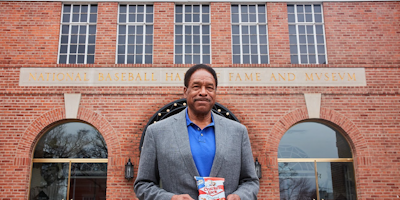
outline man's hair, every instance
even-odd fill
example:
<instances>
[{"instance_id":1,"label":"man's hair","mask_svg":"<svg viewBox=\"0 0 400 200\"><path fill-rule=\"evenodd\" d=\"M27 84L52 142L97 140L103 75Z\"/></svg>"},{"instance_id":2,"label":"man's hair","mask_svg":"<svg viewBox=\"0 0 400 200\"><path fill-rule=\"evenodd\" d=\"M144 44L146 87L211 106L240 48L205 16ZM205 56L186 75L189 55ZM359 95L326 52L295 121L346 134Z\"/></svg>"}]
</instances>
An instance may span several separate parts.
<instances>
[{"instance_id":1,"label":"man's hair","mask_svg":"<svg viewBox=\"0 0 400 200\"><path fill-rule=\"evenodd\" d=\"M216 86L216 88L218 84L217 75L213 68L210 67L210 66L203 64L197 64L188 69L185 75L184 82L185 87L188 87L190 79L194 72L196 72L198 70L203 69L211 73L214 78Z\"/></svg>"}]
</instances>

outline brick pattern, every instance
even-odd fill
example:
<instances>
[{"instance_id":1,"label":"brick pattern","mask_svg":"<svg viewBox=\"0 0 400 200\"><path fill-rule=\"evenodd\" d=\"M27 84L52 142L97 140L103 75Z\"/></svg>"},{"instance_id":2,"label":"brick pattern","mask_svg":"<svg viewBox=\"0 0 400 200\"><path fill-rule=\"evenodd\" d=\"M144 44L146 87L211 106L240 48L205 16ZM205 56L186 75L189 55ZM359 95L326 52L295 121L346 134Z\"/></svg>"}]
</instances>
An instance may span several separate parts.
<instances>
[{"instance_id":1,"label":"brick pattern","mask_svg":"<svg viewBox=\"0 0 400 200\"><path fill-rule=\"evenodd\" d=\"M268 30L269 52L270 59L270 63L283 64L290 64L290 56L289 35L288 24L287 7L287 3L267 3L267 10Z\"/></svg>"},{"instance_id":2,"label":"brick pattern","mask_svg":"<svg viewBox=\"0 0 400 200\"><path fill-rule=\"evenodd\" d=\"M400 14L400 4L397 2L332 2L327 2L323 4L324 8L324 13L326 37L327 44L328 62L334 64L400 64L400 42L399 38Z\"/></svg>"},{"instance_id":3,"label":"brick pattern","mask_svg":"<svg viewBox=\"0 0 400 200\"><path fill-rule=\"evenodd\" d=\"M0 64L21 64L25 65L34 64L53 64L57 62L58 43L59 39L61 14L61 2L0 2L0 43Z\"/></svg>"},{"instance_id":4,"label":"brick pattern","mask_svg":"<svg viewBox=\"0 0 400 200\"><path fill-rule=\"evenodd\" d=\"M115 62L117 34L118 5L118 2L107 2L103 3L98 3L98 8L96 37L95 56L95 64L114 64Z\"/></svg>"},{"instance_id":5,"label":"brick pattern","mask_svg":"<svg viewBox=\"0 0 400 200\"><path fill-rule=\"evenodd\" d=\"M153 60L153 64L169 65L173 64L174 58L174 27L175 27L174 23L175 3L154 3L154 31Z\"/></svg>"},{"instance_id":6,"label":"brick pattern","mask_svg":"<svg viewBox=\"0 0 400 200\"><path fill-rule=\"evenodd\" d=\"M303 93L322 93L321 110L321 119L343 129L353 151L358 200L397 199L400 183L400 159L398 155L400 142L400 57L399 22L400 2L323 2L329 65L290 65L286 3L267 3L270 64L260 65L233 65L231 60L230 3L211 3L211 8L213 67L366 67L366 87L218 87L218 102L228 108L248 129L254 155L262 165L263 175L258 199L279 200L279 185L277 151L281 137L292 125L308 118L306 106ZM78 119L91 124L98 129L107 142L109 153L107 187L107 199L134 199L133 183L124 179L124 165L130 157L134 164L136 174L139 161L139 144L142 132L151 116L164 105L182 97L182 87L37 87L19 87L20 67L190 67L191 65L173 65L174 17L174 2L154 3L154 65L115 65L115 52L118 2L99 3L95 65L56 65L61 7L61 2L0 2L0 191L0 199L9 200L26 199L28 194L32 153L39 138L49 126L66 120L63 93L82 93Z\"/></svg>"},{"instance_id":7,"label":"brick pattern","mask_svg":"<svg viewBox=\"0 0 400 200\"><path fill-rule=\"evenodd\" d=\"M211 30L212 38L211 43L212 63L214 67L223 66L227 64L232 64L232 48L231 43L232 45L231 34L231 21L230 12L231 8L230 3L211 3Z\"/></svg>"}]
</instances>

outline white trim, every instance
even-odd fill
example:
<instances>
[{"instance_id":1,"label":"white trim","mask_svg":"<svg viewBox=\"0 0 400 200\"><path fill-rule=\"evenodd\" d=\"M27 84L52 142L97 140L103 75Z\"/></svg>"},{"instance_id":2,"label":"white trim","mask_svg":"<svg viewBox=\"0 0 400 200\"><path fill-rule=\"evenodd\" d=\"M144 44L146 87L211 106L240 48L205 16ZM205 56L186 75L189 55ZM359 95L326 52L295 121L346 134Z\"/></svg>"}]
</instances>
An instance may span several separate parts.
<instances>
[{"instance_id":1,"label":"white trim","mask_svg":"<svg viewBox=\"0 0 400 200\"><path fill-rule=\"evenodd\" d=\"M152 64L154 56L153 57L154 44L154 4L140 4L120 3L118 6L118 16L116 40L117 40L116 45L116 50L115 55L116 53L115 62L116 64ZM143 13L138 13L143 14L143 22L138 22L137 19L138 14L137 9L134 13L135 17L135 22L129 22L129 15L131 15L130 9L132 9L132 6L138 7L139 6L143 6ZM146 53L146 36L149 36L150 34L147 34L147 27L151 25L153 30L151 34L152 38L151 47L152 45L152 51L151 55ZM134 44L129 44L134 46L133 54L128 54L128 46L129 36L133 36L135 41ZM136 57L137 57L136 50L138 45L143 45L142 46L142 55L141 53L142 61L139 63L137 62ZM142 44L138 44L136 39L138 35L138 30L137 32L138 27L143 27L143 31L141 35L142 35L143 42ZM121 6L126 6L126 13L122 13L127 15L125 17L125 22L120 22ZM119 54L118 50L121 45L125 45L125 53L123 54ZM145 22L148 14L153 15L153 19L152 22ZM135 34L133 35L129 35L129 27L134 26ZM119 36L125 36L124 44L119 44ZM123 55L124 59L123 63L118 63L118 55ZM146 63L146 55L150 55L152 58L151 63ZM125 34L120 34L120 29L119 31L120 26L125 26ZM147 12L147 6L153 6L153 11L150 13ZM133 57L133 63L128 63L128 59L129 55Z\"/></svg>"},{"instance_id":2,"label":"white trim","mask_svg":"<svg viewBox=\"0 0 400 200\"><path fill-rule=\"evenodd\" d=\"M96 31L95 36L97 33L97 20L98 12L94 13L91 13L92 5L98 6L97 5L88 3L84 4L76 3L77 4L71 3L72 4L67 3L63 3L61 13L60 31L58 48L58 52L57 63L60 64L87 64L87 57L92 54L88 54L90 26L96 26ZM76 53L71 53L70 51L71 47L72 29L73 26L77 26L78 29L76 35L77 39L76 44ZM61 39L63 35L68 36L67 49L67 53L60 53L61 47ZM71 9L69 13L70 14L69 18L70 18L68 22L63 22L64 16L64 8L66 4L70 5ZM87 6L87 17L86 22L81 22L82 6ZM79 5L79 10L78 15L79 19L78 22L72 22L74 13L73 8ZM80 36L85 35L84 53L79 53L79 47L83 45L80 42ZM68 34L62 34L62 26L69 26ZM71 54L77 56L75 62L71 63L69 59ZM66 63L60 63L60 56L66 56ZM96 15L96 22L90 22L91 14ZM85 26L86 30L85 34L80 34L81 26ZM84 59L83 63L78 63L78 57L84 55Z\"/></svg>"},{"instance_id":3,"label":"white trim","mask_svg":"<svg viewBox=\"0 0 400 200\"><path fill-rule=\"evenodd\" d=\"M322 26L323 32L324 33L325 26L324 22L323 9L323 4L318 4L299 3L297 4L287 4L289 5L293 5L295 22L288 22L289 27L294 25L296 29L296 37L297 53L295 54L290 53L290 56L297 56L297 60L298 64L319 64L319 58L320 54L318 51L318 44L317 39L316 26ZM315 62L310 62L310 56L309 47L310 45L308 36L312 35L314 39L314 43L313 45L315 50L314 51ZM321 15L322 19L321 22L315 22L315 5L321 5ZM307 23L306 15L305 5L312 5L311 9L312 21ZM304 21L299 22L297 10L297 6L302 6L304 12L299 14L304 16ZM322 64L327 64L326 39L325 33L323 35L324 45L324 53L322 54L325 58L325 63ZM300 36L304 36L306 52L301 52ZM304 34L299 34L299 26L304 26ZM309 34L307 29L308 26L312 26L313 30L313 34ZM307 56L307 62L302 62L302 56ZM289 38L292 34L289 34Z\"/></svg>"},{"instance_id":4,"label":"white trim","mask_svg":"<svg viewBox=\"0 0 400 200\"><path fill-rule=\"evenodd\" d=\"M195 56L200 56L200 63L204 63L204 56L209 56L209 63L204 64L212 64L212 43L211 38L212 40L211 19L211 5L202 3L198 4L195 4L176 4L174 7L174 64L195 64L194 59ZM176 51L176 38L177 34L176 30L176 26L182 26L182 53L177 55ZM195 25L199 27L200 47L200 53L195 55L194 50L194 29ZM193 11L193 6L200 6L199 15L199 22L194 22L193 19L194 9ZM180 22L176 22L176 18L177 14L176 9L177 6L182 6L182 14L182 21ZM191 18L190 22L186 22L186 17L184 16L188 13L185 12L186 5L191 7L191 13L190 11ZM209 46L209 53L204 55L203 50L204 46ZM208 26L209 32L208 34L203 34L203 26ZM204 44L203 40L203 36L209 36L209 43ZM182 56L182 63L176 63L176 56ZM186 63L185 56L187 55L192 57L192 58L190 63ZM210 12L206 13L203 13L203 6L208 6ZM190 44L186 44L186 36L190 36L192 42ZM189 45L191 49L191 53L186 53L186 45ZM203 22L203 15L208 15L208 22ZM191 27L191 33L189 34L186 33L186 27Z\"/></svg>"},{"instance_id":5,"label":"white trim","mask_svg":"<svg viewBox=\"0 0 400 200\"><path fill-rule=\"evenodd\" d=\"M231 4L231 27L235 26L239 26L239 34L233 34L232 30L231 32L232 59L233 64L265 64L269 64L269 49L268 20L267 5L264 3L255 3L251 4L245 3L241 3L237 4ZM261 54L260 34L259 29L260 26L266 26L267 54ZM243 47L244 45L242 40L243 36L244 36L242 32L243 26L248 26L248 31L249 41L248 45L249 47L249 52L246 54L243 53ZM254 44L251 41L251 26L256 26L257 48L257 53L253 53L251 49ZM239 36L239 40L240 54L233 54L234 45L233 40L233 36ZM265 22L259 22L259 5L265 6ZM233 12L232 9L232 5L238 5L238 11L237 16L238 14L239 21L234 23L232 17ZM242 6L246 6L248 10L248 21L243 23L242 18ZM256 14L256 22L250 22L250 14ZM233 63L234 57L238 55L240 56L240 63ZM266 63L261 62L261 55L266 55L268 59ZM250 6L252 6L254 5L256 9L254 13L250 13ZM249 56L249 63L244 63L244 56ZM257 63L252 63L252 56L257 56Z\"/></svg>"}]
</instances>

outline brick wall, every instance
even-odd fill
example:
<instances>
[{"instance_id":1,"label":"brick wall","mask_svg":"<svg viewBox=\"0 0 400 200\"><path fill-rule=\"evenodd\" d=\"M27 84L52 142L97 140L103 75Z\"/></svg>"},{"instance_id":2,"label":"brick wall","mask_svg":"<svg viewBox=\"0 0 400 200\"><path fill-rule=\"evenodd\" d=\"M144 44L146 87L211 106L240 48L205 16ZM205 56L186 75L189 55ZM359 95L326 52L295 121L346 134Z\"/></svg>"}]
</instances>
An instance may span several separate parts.
<instances>
[{"instance_id":1,"label":"brick wall","mask_svg":"<svg viewBox=\"0 0 400 200\"><path fill-rule=\"evenodd\" d=\"M248 129L254 154L262 165L263 174L259 199L279 199L279 184L277 154L280 138L294 124L308 117L303 93L322 93L321 118L342 128L353 150L358 198L364 200L397 198L400 185L400 158L398 154L400 150L400 28L400 2L330 2L323 4L327 45L328 65L291 65L289 56L286 3L267 3L269 39L270 64L251 66L256 67L362 67L366 69L367 87L219 87L218 102L231 110ZM57 58L61 2L0 2L0 186L0 199L26 199L29 185L32 151L46 127L58 122L65 120L64 93L82 93L78 119L91 124L99 130L107 142L109 153L107 188L107 199L134 199L133 182L124 179L123 168L129 157L134 162L136 175L139 159L138 148L142 132L147 122L156 111L169 102L182 98L182 87L37 87L23 87L18 84L20 67L127 67L115 64L115 51L118 3L99 3L95 65L57 65ZM129 65L129 67L187 67L192 65L173 65L174 3L154 3L154 65ZM229 3L211 3L211 8L213 67L251 67L247 65L233 65L231 59L231 47L229 18L230 10Z\"/></svg>"},{"instance_id":2,"label":"brick wall","mask_svg":"<svg viewBox=\"0 0 400 200\"><path fill-rule=\"evenodd\" d=\"M324 10L326 37L327 44L328 60L330 64L343 64L348 65L357 64L400 64L400 42L399 38L400 14L400 4L397 2L351 2L353 3L344 2L336 3L328 2L324 4Z\"/></svg>"}]
</instances>

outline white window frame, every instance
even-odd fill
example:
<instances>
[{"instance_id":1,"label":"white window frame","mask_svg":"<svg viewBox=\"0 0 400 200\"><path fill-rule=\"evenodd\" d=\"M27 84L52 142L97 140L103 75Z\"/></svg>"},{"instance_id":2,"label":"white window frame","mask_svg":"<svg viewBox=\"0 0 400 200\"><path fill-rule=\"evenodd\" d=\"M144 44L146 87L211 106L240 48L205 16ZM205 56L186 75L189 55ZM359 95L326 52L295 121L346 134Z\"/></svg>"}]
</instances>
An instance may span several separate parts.
<instances>
[{"instance_id":1,"label":"white window frame","mask_svg":"<svg viewBox=\"0 0 400 200\"><path fill-rule=\"evenodd\" d=\"M154 4L130 4L120 3L118 6L117 29L117 33L115 59L116 64L153 64L154 54ZM138 44L136 43L137 29L138 25L143 27L143 31L142 36L143 34L142 53L142 63L136 63L136 48ZM135 12L135 16L136 22L129 22L129 13L131 6L138 6L144 6L143 17L143 22L137 22L137 14L139 13ZM146 45L146 36L149 36L146 32L146 26L152 26L152 42L151 44L152 48L151 53L146 53L145 49ZM119 42L119 36L125 35L125 43L124 41L125 48L125 54L118 54L118 47L120 46ZM136 41L132 44L128 44L128 40L129 36L128 29L129 26L135 26L135 34L132 34ZM126 14L126 18L125 22L120 22L120 11L121 5L127 6ZM119 30L121 25L125 25L126 29L126 33L121 35ZM134 45L134 51L133 55L128 53L128 45ZM118 63L118 55L124 55L124 63ZM152 22L146 22L147 16L148 14L152 14L153 18ZM147 13L146 6L153 6L153 13ZM134 62L132 63L128 63L128 56L133 56ZM146 63L146 56L151 56L151 63Z\"/></svg>"},{"instance_id":2,"label":"white window frame","mask_svg":"<svg viewBox=\"0 0 400 200\"><path fill-rule=\"evenodd\" d=\"M57 62L59 64L88 64L87 61L88 55L88 45L89 35L94 35L95 39L96 39L97 30L98 12L98 5L96 4L82 4L66 3L62 5L62 7L60 25L59 42ZM87 17L87 22L72 22L73 14L73 10L74 6L78 6L83 7L81 6L86 5L88 6ZM61 53L61 47L62 29L64 25L69 25L68 34L67 52L65 53ZM83 54L78 53L79 42L80 28L82 25L86 26L85 49ZM77 41L76 53L70 53L71 43L71 39L72 33L71 35L72 26L78 26ZM70 18L68 22L63 22L64 12L64 6L66 5L70 5L71 7L70 14ZM91 13L92 5L96 5L97 9L96 13L96 22L90 22L90 15L95 13ZM89 34L89 26L93 26L92 25L96 26L95 33L93 34ZM84 55L84 62L82 63L78 63L78 55ZM76 55L76 62L72 63L70 63L70 55ZM66 55L66 63L60 63L60 59L61 55ZM94 50L93 54L89 54L89 55L93 55L93 63L89 63L90 64L93 64L95 60L95 50ZM81 9L80 7L79 16L79 21L80 21L81 17ZM93 45L95 49L96 44L96 43L93 44Z\"/></svg>"},{"instance_id":3,"label":"white window frame","mask_svg":"<svg viewBox=\"0 0 400 200\"><path fill-rule=\"evenodd\" d=\"M208 63L204 63L205 64L212 64L212 53L211 40L212 42L211 34L212 36L211 29L211 5L209 4L175 4L174 11L174 64L199 64L203 63L203 58L204 55L208 55L203 53L203 46L208 45L209 47L209 55L210 62ZM194 26L199 26L200 46L200 54L197 54L193 53L193 48L194 44L193 37L193 32L190 34L192 39L192 43L190 43L192 50L191 48L191 53L185 53L185 45L186 47L185 35L187 35L185 32L185 27L187 26L191 26L193 30L193 25ZM188 6L192 6L191 19L193 19L193 6L195 5L199 5L200 7L200 22L185 22L185 7ZM176 26L181 24L182 28L182 53L177 55L182 55L182 63L176 63L176 45L177 47L176 41L176 37L177 35L176 30ZM203 25L208 25L209 27L209 43L204 45L203 40L203 36L205 36L203 33L203 28L202 30ZM209 18L209 22L204 23L202 18L203 12L203 5L207 5L209 8L209 13L208 11ZM176 22L176 7L178 6L182 6L182 22ZM199 55L200 57L200 63L194 63L193 60L193 56L195 55ZM185 60L185 56L187 55L191 55L192 57L192 62L190 63L186 63Z\"/></svg>"},{"instance_id":4,"label":"white window frame","mask_svg":"<svg viewBox=\"0 0 400 200\"><path fill-rule=\"evenodd\" d=\"M294 7L295 22L289 22L289 16L288 19L288 23L289 27L293 24L296 28L296 37L297 53L293 55L290 51L290 56L295 55L297 56L298 63L291 63L294 64L328 64L327 56L327 52L325 32L324 18L323 7L322 3L300 3L296 4L288 3L287 6L289 5L293 5ZM306 38L307 53L305 54L301 53L300 50L299 30L298 26L305 26L305 27L309 26L312 25L313 27L314 44L315 54L315 58L316 62L314 63L310 63L308 45L307 33L305 34ZM299 22L298 21L297 5L302 5L305 9L305 5L311 5L312 9L311 8L312 18L312 22ZM316 25L320 25L322 26L324 45L324 54L319 54L318 51L318 46L316 29ZM322 18L321 22L315 22L315 17L314 6L316 5L320 5L321 7L321 18ZM319 63L319 59L318 56L320 55L324 55L325 59L325 63ZM301 60L301 56L303 55L307 55L307 63L302 63ZM304 9L304 13L305 14L306 13ZM306 20L306 16L304 19Z\"/></svg>"},{"instance_id":5,"label":"white window frame","mask_svg":"<svg viewBox=\"0 0 400 200\"><path fill-rule=\"evenodd\" d=\"M258 3L246 3L240 4L232 3L231 6L231 28L235 25L239 25L239 40L240 54L234 54L233 51L234 46L233 39L234 35L233 34L233 29L231 33L232 57L232 63L235 64L269 64L270 62L269 49L268 28L267 6L264 2L264 4ZM251 49L251 42L249 37L249 53L245 55L249 55L249 63L243 63L243 59L244 53L243 54L242 30L242 26L256 26L257 30L256 32L257 36L257 50L258 52L256 54L252 54ZM266 26L266 30L267 52L266 56L268 57L267 62L268 63L261 63L261 55L260 32L259 27L264 25ZM256 22L250 22L249 23L250 19L246 22L242 22L242 15L241 6L250 6L255 4L256 8ZM239 21L238 23L234 23L232 17L232 5L238 5L239 7L238 9ZM260 22L259 17L258 6L260 5L264 5L265 7L265 22ZM240 57L240 63L234 63L234 55L239 55ZM252 63L251 58L252 55L257 55L258 59L257 58L257 63ZM249 31L249 36L251 36L250 29ZM249 10L248 14L251 14Z\"/></svg>"}]
</instances>

